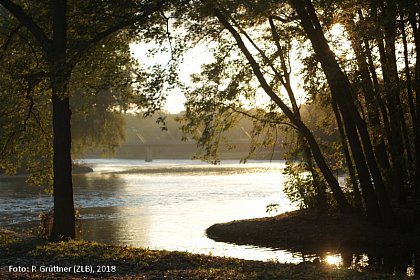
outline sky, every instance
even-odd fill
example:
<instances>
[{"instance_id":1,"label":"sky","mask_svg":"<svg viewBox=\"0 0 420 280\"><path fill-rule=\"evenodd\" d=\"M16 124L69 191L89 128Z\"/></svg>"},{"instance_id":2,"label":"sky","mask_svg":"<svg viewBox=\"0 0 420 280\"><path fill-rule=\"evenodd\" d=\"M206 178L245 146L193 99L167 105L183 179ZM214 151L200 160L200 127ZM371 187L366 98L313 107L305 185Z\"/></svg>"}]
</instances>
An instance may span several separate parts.
<instances>
[{"instance_id":1,"label":"sky","mask_svg":"<svg viewBox=\"0 0 420 280\"><path fill-rule=\"evenodd\" d=\"M203 64L211 62L212 56L210 52L205 45L199 45L194 48L186 52L183 63L181 64L180 77L181 81L187 84L191 84L190 76L194 73L199 73ZM160 64L162 65L167 64L170 59L170 53L163 54L153 57L147 57L147 50L155 46L152 44L136 43L129 46L134 58L147 65ZM184 106L185 98L179 90L174 90L168 94L167 100L164 109L173 114L179 113L184 110Z\"/></svg>"},{"instance_id":2,"label":"sky","mask_svg":"<svg viewBox=\"0 0 420 280\"><path fill-rule=\"evenodd\" d=\"M188 85L191 84L191 74L195 73L199 73L203 64L211 62L213 57L207 46L202 44L188 51L185 56L180 68L180 77L181 81ZM137 43L129 45L134 58L147 65L152 65L157 63L162 65L167 64L170 59L170 53L163 54L153 57L149 57L147 54L148 49L152 48L155 45L142 43ZM184 110L185 96L178 90L174 90L169 93L167 99L164 109L173 114L179 113ZM296 76L292 76L291 81L297 95L298 103L304 103L303 90L299 87L300 78ZM257 102L257 104L262 104L268 102L268 97L261 91L261 96Z\"/></svg>"},{"instance_id":3,"label":"sky","mask_svg":"<svg viewBox=\"0 0 420 280\"><path fill-rule=\"evenodd\" d=\"M212 55L207 45L205 44L200 44L187 52L184 57L184 61L181 65L180 70L180 78L183 83L190 85L191 83L190 76L194 73L199 73L201 69L202 64L212 62ZM153 57L149 57L147 54L149 49L157 46L151 43L134 43L129 46L134 58L147 65L159 64L164 65L168 63L170 59L170 53L161 53ZM335 39L337 45L341 45L338 49L334 44L331 46L338 57L345 57L345 59L350 59L349 54L346 50L350 49L350 43L344 39L344 28L340 25L336 25L329 31L329 35L333 40ZM294 65L292 67L294 70L291 76L291 82L295 92L297 101L300 104L305 102L305 94L301 86L302 80L298 73L302 67L297 58L296 54L291 53L291 60ZM180 90L174 90L168 94L168 96L164 109L173 114L179 113L184 110L184 106L185 98ZM261 97L257 103L262 104L269 100L261 90Z\"/></svg>"}]
</instances>

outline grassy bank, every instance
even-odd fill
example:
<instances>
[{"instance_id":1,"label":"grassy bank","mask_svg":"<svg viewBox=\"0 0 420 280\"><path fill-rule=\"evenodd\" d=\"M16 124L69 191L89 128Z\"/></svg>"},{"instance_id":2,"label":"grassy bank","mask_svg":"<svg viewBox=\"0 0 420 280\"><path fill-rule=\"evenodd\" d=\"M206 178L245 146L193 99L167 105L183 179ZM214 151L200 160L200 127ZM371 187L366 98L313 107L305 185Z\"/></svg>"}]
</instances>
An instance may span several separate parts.
<instances>
[{"instance_id":1,"label":"grassy bank","mask_svg":"<svg viewBox=\"0 0 420 280\"><path fill-rule=\"evenodd\" d=\"M404 275L396 276L372 273L363 273L353 270L342 270L325 267L320 264L304 263L297 265L268 262L249 261L178 252L160 251L128 247L114 246L88 242L78 241L63 243L49 243L29 236L17 236L9 232L2 232L0 236L0 279L118 279L270 279L386 279L405 279ZM74 274L74 269L88 271L93 270L94 274L89 272ZM54 271L66 269L70 272L55 272ZM50 269L54 272L43 272L46 269ZM16 272L25 269L29 270L25 272Z\"/></svg>"},{"instance_id":2,"label":"grassy bank","mask_svg":"<svg viewBox=\"0 0 420 280\"><path fill-rule=\"evenodd\" d=\"M370 257L370 268L392 273L394 271L404 272L413 262L413 253L417 258L420 251L420 230L418 225L414 224L397 226L393 228L375 227L355 216L348 216L332 215L324 217L319 217L310 212L302 211L295 211L286 213L273 217L235 221L211 226L206 232L209 237L217 241L285 249L310 255L314 254L322 256L327 252L340 253L345 267L351 266L354 261L354 257L366 254Z\"/></svg>"},{"instance_id":3,"label":"grassy bank","mask_svg":"<svg viewBox=\"0 0 420 280\"><path fill-rule=\"evenodd\" d=\"M247 244L279 248L287 248L296 251L301 251L311 253L319 251L331 250L335 250L348 247L355 248L369 248L386 247L389 249L412 248L420 246L420 228L414 225L391 228L375 227L355 216L350 216L332 215L324 217L319 217L308 211L296 211L289 212L272 217L235 221L226 223L216 224L207 229L207 235L213 239L219 241L230 242L238 244Z\"/></svg>"}]
</instances>

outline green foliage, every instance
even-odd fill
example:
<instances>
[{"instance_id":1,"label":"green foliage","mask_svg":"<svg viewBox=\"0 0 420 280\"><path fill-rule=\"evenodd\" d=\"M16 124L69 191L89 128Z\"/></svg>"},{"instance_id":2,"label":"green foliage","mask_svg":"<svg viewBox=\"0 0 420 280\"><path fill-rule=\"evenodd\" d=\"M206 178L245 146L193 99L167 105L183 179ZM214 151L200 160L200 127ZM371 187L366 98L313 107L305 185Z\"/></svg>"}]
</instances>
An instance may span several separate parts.
<instances>
[{"instance_id":1,"label":"green foliage","mask_svg":"<svg viewBox=\"0 0 420 280\"><path fill-rule=\"evenodd\" d=\"M318 94L312 102L301 106L301 112L302 120L304 120L308 127L313 133L323 152L325 158L329 165L332 172L338 171L342 171L346 168L344 160L344 156L342 152L342 148L337 127L336 119L330 105L330 100L321 94ZM302 146L299 150L302 151Z\"/></svg>"},{"instance_id":2,"label":"green foliage","mask_svg":"<svg viewBox=\"0 0 420 280\"><path fill-rule=\"evenodd\" d=\"M73 152L79 156L88 148L102 148L111 152L124 140L123 121L120 112L132 97L130 72L127 70L132 63L127 41L117 37L92 52L83 63L78 64L72 75L69 91L72 96L72 104ZM1 154L0 166L7 174L11 175L18 171L31 173L27 183L32 185L43 186L48 190L52 184L52 134L50 92L47 78L42 76L38 78L23 77L16 80L16 70L1 68L0 101L3 105L0 109L1 113L0 129L2 132L0 136ZM30 53L23 56L2 58L9 63L27 63L31 57ZM16 50L20 51L20 45L16 45Z\"/></svg>"},{"instance_id":3,"label":"green foliage","mask_svg":"<svg viewBox=\"0 0 420 280\"><path fill-rule=\"evenodd\" d=\"M316 193L315 184L314 180L312 176L306 169L305 165L302 163L295 163L290 161L286 163L286 167L283 172L286 178L283 191L290 200L293 203L302 209L309 208L316 208Z\"/></svg>"},{"instance_id":4,"label":"green foliage","mask_svg":"<svg viewBox=\"0 0 420 280\"><path fill-rule=\"evenodd\" d=\"M0 71L0 107L0 168L7 174L12 175L18 171L31 170L31 175L28 180L31 184L40 185L47 187L51 184L51 173L52 131L50 119L51 113L49 110L49 101L45 93L48 93L47 85L42 82L32 85L24 79L13 79L14 75L7 70L3 68Z\"/></svg>"},{"instance_id":5,"label":"green foliage","mask_svg":"<svg viewBox=\"0 0 420 280\"><path fill-rule=\"evenodd\" d=\"M183 86L179 80L178 74L179 70L179 65L184 48L183 43L180 41L174 39L176 47L171 47L170 53L171 57L167 63L162 64L158 63L151 65L147 65L137 64L133 71L135 78L133 82L133 89L135 92L132 102L137 110L145 117L148 117L161 110L165 104L167 96L176 87L182 88ZM151 57L158 57L163 54L167 54L168 50L161 46L151 48Z\"/></svg>"},{"instance_id":6,"label":"green foliage","mask_svg":"<svg viewBox=\"0 0 420 280\"><path fill-rule=\"evenodd\" d=\"M106 153L112 153L125 138L123 112L135 106L140 109L146 108L151 112L161 109L165 98L165 93L176 81L176 68L183 44L178 40L174 46L175 38L169 35L167 28L168 18L163 14L154 14L140 24L132 24L106 37L100 42L86 49L86 44L96 34L131 17L149 5L149 1L138 1L116 4L112 1L89 1L81 3L74 1L68 1L67 35L68 57L78 61L72 69L67 93L70 97L72 114L72 156L81 156L88 150L99 149ZM0 19L0 61L3 66L0 71L0 172L12 175L18 171L32 174L27 181L31 184L41 186L50 189L52 182L52 129L51 94L47 58L44 52L28 30L19 24L16 19L1 6L0 10L3 15ZM168 65L161 65L148 68L132 58L129 44L134 41L153 41L163 46L170 46L172 53L172 59ZM50 5L46 0L20 4L25 12L33 17L34 21L43 29L47 36L51 36L51 12Z\"/></svg>"},{"instance_id":7,"label":"green foliage","mask_svg":"<svg viewBox=\"0 0 420 280\"><path fill-rule=\"evenodd\" d=\"M93 50L85 59L82 63L79 63L73 72L70 85L71 105L73 113L72 120L72 144L73 154L77 156L83 155L86 150L91 149L102 149L106 153L111 153L121 144L124 139L124 122L122 114L124 110L128 109L129 104L133 99L135 95L132 86L132 69L137 63L131 59L129 48L126 36L121 35L108 40L106 45L99 46Z\"/></svg>"},{"instance_id":8,"label":"green foliage","mask_svg":"<svg viewBox=\"0 0 420 280\"><path fill-rule=\"evenodd\" d=\"M233 47L231 38L225 34L219 34L216 38L218 43L212 49L213 61L203 65L201 73L192 75L193 86L185 88L184 93L187 100L185 104L186 108L185 115L180 119L182 126L181 128L185 138L190 137L196 141L201 150L197 157L217 164L221 146L232 147L225 135L228 130L237 125L244 119L252 121L253 127L246 132L251 142L251 146L248 156L243 159L244 162L254 155L259 147L273 147L278 145L278 138L280 133L278 128L280 124L287 124L283 115L278 112L278 108L272 103L256 104L260 99L261 93L256 86L256 81L251 69L240 53Z\"/></svg>"}]
</instances>

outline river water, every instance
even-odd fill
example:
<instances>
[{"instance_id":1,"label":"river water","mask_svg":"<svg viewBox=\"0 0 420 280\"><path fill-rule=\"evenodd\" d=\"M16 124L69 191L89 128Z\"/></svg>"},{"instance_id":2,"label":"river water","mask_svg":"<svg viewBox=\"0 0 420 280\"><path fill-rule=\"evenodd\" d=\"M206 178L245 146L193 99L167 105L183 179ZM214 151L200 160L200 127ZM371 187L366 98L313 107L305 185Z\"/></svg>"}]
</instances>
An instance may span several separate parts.
<instances>
[{"instance_id":1,"label":"river water","mask_svg":"<svg viewBox=\"0 0 420 280\"><path fill-rule=\"evenodd\" d=\"M343 259L339 253L326 253L322 256L306 256L301 253L276 249L216 242L206 237L204 230L213 224L235 220L268 216L266 206L271 203L279 203L279 208L277 214L296 209L282 192L284 177L282 173L284 162L252 161L246 164L240 164L236 161L224 161L218 166L210 165L199 161L185 160L158 160L146 163L142 160L110 159L86 159L79 162L93 168L94 172L73 176L75 205L80 208L82 223L82 239L121 245L129 245L147 248L184 251L254 260L273 260L285 263L297 263L319 257L325 262L339 267L343 265ZM18 230L34 229L39 222L38 213L49 210L52 206L52 199L40 188L26 186L24 177L0 177L0 227ZM361 253L353 256L354 267L360 268L369 265L369 255Z\"/></svg>"},{"instance_id":2,"label":"river water","mask_svg":"<svg viewBox=\"0 0 420 280\"><path fill-rule=\"evenodd\" d=\"M246 164L240 164L236 161L224 161L218 166L210 165L199 161L185 160L158 160L147 163L141 160L109 159L86 159L79 162L93 168L95 172L73 176L75 205L81 209L82 227L82 239L124 245L130 245L154 249L174 250L258 260L278 260L284 262L302 262L302 254L251 246L242 246L213 241L205 236L205 229L215 223L231 221L237 219L253 218L267 216L266 206L271 203L280 203L279 213L295 209L282 192L284 162L252 161ZM39 213L52 207L52 198L44 193L42 189L26 186L23 178L0 178L0 226L13 229L25 229L37 226Z\"/></svg>"}]
</instances>

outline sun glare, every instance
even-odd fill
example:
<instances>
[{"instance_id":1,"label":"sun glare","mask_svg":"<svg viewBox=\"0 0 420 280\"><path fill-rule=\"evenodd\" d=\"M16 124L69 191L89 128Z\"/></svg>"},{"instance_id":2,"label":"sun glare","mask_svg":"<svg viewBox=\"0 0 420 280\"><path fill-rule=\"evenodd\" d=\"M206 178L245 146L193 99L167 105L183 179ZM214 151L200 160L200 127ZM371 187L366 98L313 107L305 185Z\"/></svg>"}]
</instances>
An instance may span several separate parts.
<instances>
[{"instance_id":1,"label":"sun glare","mask_svg":"<svg viewBox=\"0 0 420 280\"><path fill-rule=\"evenodd\" d=\"M344 34L344 26L342 24L338 23L337 23L333 25L329 31L329 32L331 35L332 36L338 38L343 36Z\"/></svg>"},{"instance_id":2,"label":"sun glare","mask_svg":"<svg viewBox=\"0 0 420 280\"><path fill-rule=\"evenodd\" d=\"M331 266L337 267L338 268L342 267L343 263L343 258L342 260L341 254L337 254L333 255L327 255L324 259L325 263Z\"/></svg>"},{"instance_id":3,"label":"sun glare","mask_svg":"<svg viewBox=\"0 0 420 280\"><path fill-rule=\"evenodd\" d=\"M350 50L352 49L351 43L348 39L348 35L343 25L339 23L335 23L328 32L329 37L330 45L333 51L339 60L346 60L348 61L353 59L353 54Z\"/></svg>"}]
</instances>

